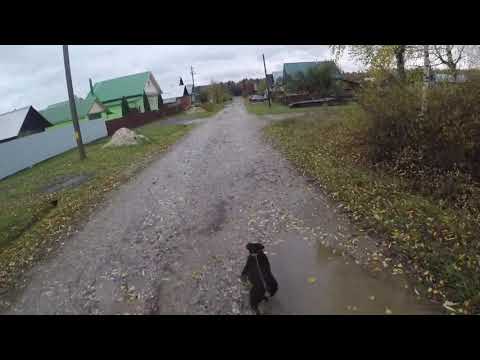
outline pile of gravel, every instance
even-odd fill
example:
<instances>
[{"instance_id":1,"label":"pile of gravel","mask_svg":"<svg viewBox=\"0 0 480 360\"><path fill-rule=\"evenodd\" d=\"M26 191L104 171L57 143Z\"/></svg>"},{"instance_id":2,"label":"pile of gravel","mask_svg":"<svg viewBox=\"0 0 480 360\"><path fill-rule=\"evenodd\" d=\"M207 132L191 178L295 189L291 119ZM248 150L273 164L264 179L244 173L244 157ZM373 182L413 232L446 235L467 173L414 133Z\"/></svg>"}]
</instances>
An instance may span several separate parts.
<instances>
[{"instance_id":1,"label":"pile of gravel","mask_svg":"<svg viewBox=\"0 0 480 360\"><path fill-rule=\"evenodd\" d=\"M138 134L131 130L127 128L119 128L114 134L109 142L103 146L103 148L110 147L126 146L143 144L148 141L148 138L142 135Z\"/></svg>"}]
</instances>

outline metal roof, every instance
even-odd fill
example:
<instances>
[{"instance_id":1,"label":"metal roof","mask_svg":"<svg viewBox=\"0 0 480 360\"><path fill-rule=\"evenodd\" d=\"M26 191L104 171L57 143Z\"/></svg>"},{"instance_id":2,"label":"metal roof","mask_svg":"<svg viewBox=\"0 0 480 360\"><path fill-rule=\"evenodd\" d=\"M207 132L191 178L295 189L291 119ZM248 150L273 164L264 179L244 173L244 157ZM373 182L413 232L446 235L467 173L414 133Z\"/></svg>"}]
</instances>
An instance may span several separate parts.
<instances>
[{"instance_id":1,"label":"metal roof","mask_svg":"<svg viewBox=\"0 0 480 360\"><path fill-rule=\"evenodd\" d=\"M0 115L0 141L18 136L19 133L27 115L31 107L32 106L28 106L23 108L5 113Z\"/></svg>"},{"instance_id":2,"label":"metal roof","mask_svg":"<svg viewBox=\"0 0 480 360\"><path fill-rule=\"evenodd\" d=\"M172 86L168 88L165 89L161 97L165 100L170 99L183 97L186 87L185 85L179 85L181 86L176 85L178 86Z\"/></svg>"},{"instance_id":3,"label":"metal roof","mask_svg":"<svg viewBox=\"0 0 480 360\"><path fill-rule=\"evenodd\" d=\"M56 124L72 120L69 100L49 106L45 109L40 111L41 115L43 115L51 124ZM97 99L95 96L89 96L85 100L81 98L75 97L75 101L77 113L79 119L85 118L95 102L96 102L103 106Z\"/></svg>"},{"instance_id":4,"label":"metal roof","mask_svg":"<svg viewBox=\"0 0 480 360\"><path fill-rule=\"evenodd\" d=\"M93 88L93 94L89 93L86 100L95 95L100 102L106 102L132 96L142 95L144 91L146 83L152 72L144 72L142 73L134 74L116 78L103 81L96 83Z\"/></svg>"},{"instance_id":5,"label":"metal roof","mask_svg":"<svg viewBox=\"0 0 480 360\"><path fill-rule=\"evenodd\" d=\"M177 98L168 98L163 100L163 104L168 104L175 103L177 100Z\"/></svg>"},{"instance_id":6,"label":"metal roof","mask_svg":"<svg viewBox=\"0 0 480 360\"><path fill-rule=\"evenodd\" d=\"M69 100L65 100L67 101L64 101L47 106L47 110L48 109L60 106L64 106L65 104L69 104ZM83 101L84 99L80 97L79 97L74 94L74 98L76 102L79 101Z\"/></svg>"}]
</instances>

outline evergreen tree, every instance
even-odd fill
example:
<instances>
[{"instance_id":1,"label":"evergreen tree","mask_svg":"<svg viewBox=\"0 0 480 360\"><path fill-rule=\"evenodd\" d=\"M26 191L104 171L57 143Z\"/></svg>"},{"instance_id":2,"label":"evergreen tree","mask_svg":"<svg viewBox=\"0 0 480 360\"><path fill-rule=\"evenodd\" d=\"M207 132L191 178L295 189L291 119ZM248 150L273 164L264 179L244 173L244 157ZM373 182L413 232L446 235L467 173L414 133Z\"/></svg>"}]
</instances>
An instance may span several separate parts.
<instances>
[{"instance_id":1,"label":"evergreen tree","mask_svg":"<svg viewBox=\"0 0 480 360\"><path fill-rule=\"evenodd\" d=\"M145 92L143 94L144 111L145 112L150 112L151 110L149 101L147 96Z\"/></svg>"},{"instance_id":2,"label":"evergreen tree","mask_svg":"<svg viewBox=\"0 0 480 360\"><path fill-rule=\"evenodd\" d=\"M126 116L128 114L129 110L128 102L127 101L125 97L123 97L121 102L122 116Z\"/></svg>"}]
</instances>

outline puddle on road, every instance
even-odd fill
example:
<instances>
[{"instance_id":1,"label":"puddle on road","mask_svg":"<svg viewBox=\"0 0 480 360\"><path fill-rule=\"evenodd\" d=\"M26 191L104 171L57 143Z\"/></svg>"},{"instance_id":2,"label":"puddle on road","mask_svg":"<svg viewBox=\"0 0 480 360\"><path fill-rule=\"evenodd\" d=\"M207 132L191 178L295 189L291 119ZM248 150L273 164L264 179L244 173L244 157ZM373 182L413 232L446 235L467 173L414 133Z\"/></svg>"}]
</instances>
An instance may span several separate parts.
<instances>
[{"instance_id":1,"label":"puddle on road","mask_svg":"<svg viewBox=\"0 0 480 360\"><path fill-rule=\"evenodd\" d=\"M283 235L284 242L268 250L274 253L269 255L273 272L279 283L279 291L266 307L268 313L277 314L317 314L321 315L332 314L373 314L384 315L389 309L393 315L406 314L439 314L439 310L431 305L417 303L415 298L392 279L388 280L377 279L351 260L338 255L332 255L331 251L320 245L311 246L302 238L289 233Z\"/></svg>"}]
</instances>

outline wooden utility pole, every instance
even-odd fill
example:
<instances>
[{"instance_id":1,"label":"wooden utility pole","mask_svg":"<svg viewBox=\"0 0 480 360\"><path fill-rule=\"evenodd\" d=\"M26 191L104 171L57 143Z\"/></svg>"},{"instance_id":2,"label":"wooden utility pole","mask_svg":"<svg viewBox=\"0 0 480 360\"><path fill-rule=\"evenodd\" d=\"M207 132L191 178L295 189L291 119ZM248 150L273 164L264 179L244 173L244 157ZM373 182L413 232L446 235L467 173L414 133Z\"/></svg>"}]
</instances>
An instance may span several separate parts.
<instances>
[{"instance_id":1,"label":"wooden utility pole","mask_svg":"<svg viewBox=\"0 0 480 360\"><path fill-rule=\"evenodd\" d=\"M84 160L86 157L85 151L82 139L81 132L78 120L78 116L74 97L69 59L68 45L63 45L63 53L65 70L68 94L71 114L74 128L75 136L80 155L80 160Z\"/></svg>"},{"instance_id":2,"label":"wooden utility pole","mask_svg":"<svg viewBox=\"0 0 480 360\"><path fill-rule=\"evenodd\" d=\"M268 82L267 73L266 67L264 54L262 54L264 66L265 76L266 85L267 91L267 95L269 107L271 107L270 93L269 86Z\"/></svg>"},{"instance_id":3,"label":"wooden utility pole","mask_svg":"<svg viewBox=\"0 0 480 360\"><path fill-rule=\"evenodd\" d=\"M195 75L194 71L193 66L191 66L191 70L192 82L192 90L194 87L194 73Z\"/></svg>"}]
</instances>

